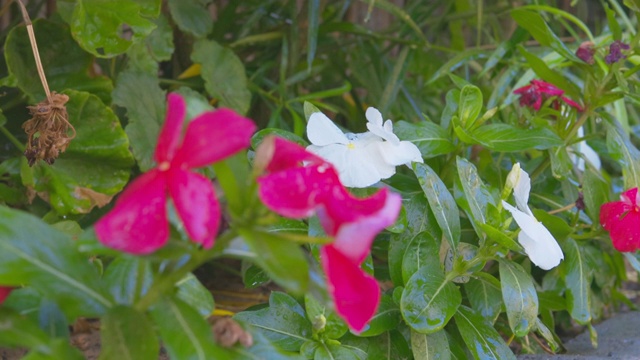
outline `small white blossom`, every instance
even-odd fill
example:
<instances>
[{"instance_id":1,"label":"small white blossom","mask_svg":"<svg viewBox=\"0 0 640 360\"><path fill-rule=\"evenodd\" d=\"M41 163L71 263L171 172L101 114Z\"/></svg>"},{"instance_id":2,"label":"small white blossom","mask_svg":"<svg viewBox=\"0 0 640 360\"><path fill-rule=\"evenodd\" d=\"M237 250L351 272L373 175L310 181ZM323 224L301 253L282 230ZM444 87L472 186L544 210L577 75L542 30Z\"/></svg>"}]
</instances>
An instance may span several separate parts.
<instances>
[{"instance_id":1,"label":"small white blossom","mask_svg":"<svg viewBox=\"0 0 640 360\"><path fill-rule=\"evenodd\" d=\"M561 249L554 237L545 226L536 219L528 206L528 200L531 187L529 175L521 169L519 163L516 163L508 176L508 182L513 182L514 197L516 201L516 208L504 201L502 202L505 209L510 212L521 230L518 236L518 241L523 247L532 262L539 267L545 270L549 270L557 266L564 257Z\"/></svg>"},{"instance_id":2,"label":"small white blossom","mask_svg":"<svg viewBox=\"0 0 640 360\"><path fill-rule=\"evenodd\" d=\"M409 165L412 161L423 162L420 152L412 142L402 141L393 133L393 126L390 120L384 122L380 113L377 109L369 108L366 113L368 131L364 133L343 133L330 119L320 112L313 113L310 117L307 127L307 134L312 145L308 146L307 150L325 159L335 166L339 174L341 182L347 187L366 187L374 184L395 174L395 167L404 164Z\"/></svg>"}]
</instances>

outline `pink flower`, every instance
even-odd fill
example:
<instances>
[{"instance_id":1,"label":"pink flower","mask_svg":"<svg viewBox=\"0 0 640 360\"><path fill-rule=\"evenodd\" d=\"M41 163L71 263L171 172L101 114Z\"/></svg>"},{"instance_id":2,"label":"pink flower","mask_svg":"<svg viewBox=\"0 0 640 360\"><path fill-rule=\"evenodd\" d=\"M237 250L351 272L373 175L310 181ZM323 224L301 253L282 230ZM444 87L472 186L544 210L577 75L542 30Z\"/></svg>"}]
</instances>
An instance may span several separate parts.
<instances>
[{"instance_id":1,"label":"pink flower","mask_svg":"<svg viewBox=\"0 0 640 360\"><path fill-rule=\"evenodd\" d=\"M6 287L0 286L0 304L2 304L9 295L14 288L12 287Z\"/></svg>"},{"instance_id":2,"label":"pink flower","mask_svg":"<svg viewBox=\"0 0 640 360\"><path fill-rule=\"evenodd\" d=\"M521 106L526 106L535 109L536 111L540 110L543 102L552 97L557 97L568 105L573 107L580 111L584 110L578 103L564 96L563 97L564 91L558 88L553 85L540 80L532 80L529 85L514 90L514 94L520 95L519 102ZM552 104L555 109L559 109L560 104L557 98Z\"/></svg>"},{"instance_id":3,"label":"pink flower","mask_svg":"<svg viewBox=\"0 0 640 360\"><path fill-rule=\"evenodd\" d=\"M604 229L610 232L610 236L614 246L619 252L629 252L634 251L640 248L640 194L637 188L633 188L622 193L620 201L609 202L602 205L600 211L600 222Z\"/></svg>"},{"instance_id":4,"label":"pink flower","mask_svg":"<svg viewBox=\"0 0 640 360\"><path fill-rule=\"evenodd\" d=\"M308 152L301 146L283 139L271 137L264 140L257 152L256 162L260 166L266 164L266 174L258 178L259 190L259 197L268 208L285 217L302 218L317 213L321 224L327 234L335 238L333 243L325 246L321 250L321 263L328 280L329 291L334 301L336 311L354 331L362 331L367 323L375 314L380 298L380 290L376 279L363 271L360 266L369 253L372 242L377 234L395 221L401 206L401 197L384 189L366 198L357 198L350 194L340 182L336 169L329 163L317 156Z\"/></svg>"},{"instance_id":5,"label":"pink flower","mask_svg":"<svg viewBox=\"0 0 640 360\"><path fill-rule=\"evenodd\" d=\"M256 127L253 122L227 109L206 112L193 119L188 125L183 137L183 124L186 113L184 100L178 94L169 94L167 113L165 123L161 131L155 151L154 158L158 166L134 180L119 197L113 209L95 224L95 229L98 239L107 246L133 254L147 254L159 249L168 242L169 232L166 206L167 198L171 198L177 213L191 239L205 248L212 247L219 227L220 209L210 180L191 170L223 159L249 146L250 138Z\"/></svg>"}]
</instances>

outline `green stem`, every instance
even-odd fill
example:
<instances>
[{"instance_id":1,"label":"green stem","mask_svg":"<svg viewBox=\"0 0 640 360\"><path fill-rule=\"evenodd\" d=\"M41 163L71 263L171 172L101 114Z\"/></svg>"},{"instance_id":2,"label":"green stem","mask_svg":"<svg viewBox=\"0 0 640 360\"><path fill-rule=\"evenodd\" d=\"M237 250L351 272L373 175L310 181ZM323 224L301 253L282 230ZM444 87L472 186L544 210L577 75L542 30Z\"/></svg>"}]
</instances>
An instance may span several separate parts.
<instances>
[{"instance_id":1,"label":"green stem","mask_svg":"<svg viewBox=\"0 0 640 360\"><path fill-rule=\"evenodd\" d=\"M590 114L590 113L589 109L585 109L585 110L582 114L578 120L571 129L565 138L565 146L569 144L571 139L575 136L576 132L582 127L588 118Z\"/></svg>"},{"instance_id":2,"label":"green stem","mask_svg":"<svg viewBox=\"0 0 640 360\"><path fill-rule=\"evenodd\" d=\"M530 176L530 177L532 180L538 177L550 164L550 160L547 156L547 158L545 158L543 162L534 170Z\"/></svg>"},{"instance_id":3,"label":"green stem","mask_svg":"<svg viewBox=\"0 0 640 360\"><path fill-rule=\"evenodd\" d=\"M24 153L25 149L25 146L14 137L4 126L0 126L0 132L2 132L14 145L19 150Z\"/></svg>"}]
</instances>

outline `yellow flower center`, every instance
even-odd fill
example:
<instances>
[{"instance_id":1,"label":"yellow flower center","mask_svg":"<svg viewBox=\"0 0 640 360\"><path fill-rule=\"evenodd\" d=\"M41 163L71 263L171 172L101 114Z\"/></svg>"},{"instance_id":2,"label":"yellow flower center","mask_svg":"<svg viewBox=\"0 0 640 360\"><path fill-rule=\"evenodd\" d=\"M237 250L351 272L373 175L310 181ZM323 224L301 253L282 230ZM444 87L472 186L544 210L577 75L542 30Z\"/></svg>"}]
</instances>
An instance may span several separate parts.
<instances>
[{"instance_id":1,"label":"yellow flower center","mask_svg":"<svg viewBox=\"0 0 640 360\"><path fill-rule=\"evenodd\" d=\"M167 161L166 161L159 164L158 169L161 171L167 171L170 167L170 163Z\"/></svg>"}]
</instances>

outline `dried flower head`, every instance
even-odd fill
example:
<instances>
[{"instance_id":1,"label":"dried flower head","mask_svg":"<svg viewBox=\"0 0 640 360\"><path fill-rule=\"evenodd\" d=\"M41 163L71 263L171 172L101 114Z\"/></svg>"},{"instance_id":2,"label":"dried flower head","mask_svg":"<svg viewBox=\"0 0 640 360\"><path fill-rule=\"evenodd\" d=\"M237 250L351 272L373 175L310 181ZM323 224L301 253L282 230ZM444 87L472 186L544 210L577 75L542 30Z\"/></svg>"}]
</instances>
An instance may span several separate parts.
<instances>
[{"instance_id":1,"label":"dried flower head","mask_svg":"<svg viewBox=\"0 0 640 360\"><path fill-rule=\"evenodd\" d=\"M43 160L49 164L53 164L60 153L65 151L71 141L76 135L75 128L68 122L68 114L65 105L70 98L66 95L53 92L50 99L46 99L35 106L28 107L33 117L22 125L28 137L27 147L24 153L28 160L29 165L32 166L39 160ZM71 134L68 133L71 128Z\"/></svg>"}]
</instances>

